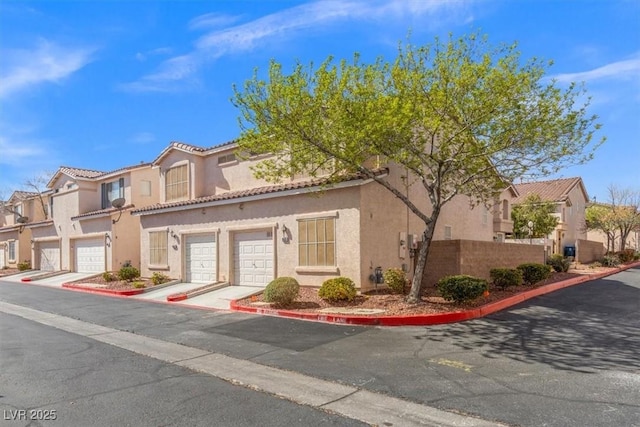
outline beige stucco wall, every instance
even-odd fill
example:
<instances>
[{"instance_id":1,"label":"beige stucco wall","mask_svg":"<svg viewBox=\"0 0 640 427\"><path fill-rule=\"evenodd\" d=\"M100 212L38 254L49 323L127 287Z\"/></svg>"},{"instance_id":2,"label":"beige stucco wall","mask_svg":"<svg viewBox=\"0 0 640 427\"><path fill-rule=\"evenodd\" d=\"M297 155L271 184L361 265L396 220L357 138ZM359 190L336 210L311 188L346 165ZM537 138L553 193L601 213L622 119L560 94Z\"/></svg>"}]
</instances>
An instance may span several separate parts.
<instances>
[{"instance_id":1,"label":"beige stucco wall","mask_svg":"<svg viewBox=\"0 0 640 427\"><path fill-rule=\"evenodd\" d=\"M566 229L564 239L564 244L575 246L578 239L587 240L587 234L585 228L585 211L587 200L585 200L584 194L581 190L579 185L576 185L569 193L569 198L571 202L571 206L565 206L565 215Z\"/></svg>"},{"instance_id":2,"label":"beige stucco wall","mask_svg":"<svg viewBox=\"0 0 640 427\"><path fill-rule=\"evenodd\" d=\"M275 277L288 276L296 277L301 284L307 286L319 286L324 280L340 275L352 278L359 285L360 272L359 237L359 187L328 190L321 196L302 194L276 198L233 203L214 207L198 207L172 212L141 216L142 274L149 276L155 271L160 271L175 279L184 279L183 263L185 238L188 234L207 233L216 233L218 242L217 265L218 281L233 281L233 263L232 254L234 233L260 229L273 231ZM298 269L298 218L310 216L336 216L336 268ZM177 237L169 235L168 254L168 264L165 269L150 269L149 264L149 232L165 230ZM283 239L283 224L291 231L291 239Z\"/></svg>"}]
</instances>

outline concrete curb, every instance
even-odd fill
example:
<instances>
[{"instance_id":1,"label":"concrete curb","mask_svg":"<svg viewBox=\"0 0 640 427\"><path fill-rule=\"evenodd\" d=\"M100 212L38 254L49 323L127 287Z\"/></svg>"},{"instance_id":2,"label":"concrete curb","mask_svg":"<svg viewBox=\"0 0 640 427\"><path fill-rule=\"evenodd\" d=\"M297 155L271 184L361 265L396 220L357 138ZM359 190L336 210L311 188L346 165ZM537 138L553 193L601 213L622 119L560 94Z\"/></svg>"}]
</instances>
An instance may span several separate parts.
<instances>
[{"instance_id":1,"label":"concrete curb","mask_svg":"<svg viewBox=\"0 0 640 427\"><path fill-rule=\"evenodd\" d=\"M230 309L234 311L282 317L329 323L369 326L422 326L458 322L483 317L541 295L547 294L561 289L609 276L634 267L640 267L640 262L635 262L618 268L612 271L578 277L540 287L511 297L470 310L433 314L397 316L356 316L336 314L324 314L299 312L266 308L239 306L236 300L231 300Z\"/></svg>"},{"instance_id":2,"label":"concrete curb","mask_svg":"<svg viewBox=\"0 0 640 427\"><path fill-rule=\"evenodd\" d=\"M136 295L140 294L144 292L144 288L138 289L117 290L111 289L103 289L89 286L85 286L80 284L68 283L62 284L62 288L91 293L107 294L117 296L129 296Z\"/></svg>"},{"instance_id":3,"label":"concrete curb","mask_svg":"<svg viewBox=\"0 0 640 427\"><path fill-rule=\"evenodd\" d=\"M202 288L191 291L183 292L178 293L166 296L166 300L169 302L176 302L183 301L189 298L199 296L209 292L221 289L230 286L228 282L223 282L221 283L215 283Z\"/></svg>"}]
</instances>

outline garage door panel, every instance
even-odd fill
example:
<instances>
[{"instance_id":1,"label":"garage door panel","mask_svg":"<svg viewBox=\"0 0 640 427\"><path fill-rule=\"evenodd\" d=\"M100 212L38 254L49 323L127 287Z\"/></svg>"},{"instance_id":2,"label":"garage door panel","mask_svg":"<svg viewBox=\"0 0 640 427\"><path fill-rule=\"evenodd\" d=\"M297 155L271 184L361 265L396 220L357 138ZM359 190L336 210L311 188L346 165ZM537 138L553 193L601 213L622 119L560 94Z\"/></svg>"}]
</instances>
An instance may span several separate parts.
<instances>
[{"instance_id":1,"label":"garage door panel","mask_svg":"<svg viewBox=\"0 0 640 427\"><path fill-rule=\"evenodd\" d=\"M210 235L201 235L189 236L186 238L185 257L186 281L196 283L214 283L217 279L217 274L216 267L217 263L216 259L217 249L216 236L212 234Z\"/></svg>"},{"instance_id":2,"label":"garage door panel","mask_svg":"<svg viewBox=\"0 0 640 427\"><path fill-rule=\"evenodd\" d=\"M234 237L234 279L237 285L258 286L265 286L274 278L273 241L270 232L266 231L261 231L257 232L252 232L236 233Z\"/></svg>"},{"instance_id":3,"label":"garage door panel","mask_svg":"<svg viewBox=\"0 0 640 427\"><path fill-rule=\"evenodd\" d=\"M59 269L60 261L60 249L59 244L56 240L55 242L42 242L38 243L38 248L39 264L38 268L43 271L56 271Z\"/></svg>"},{"instance_id":4,"label":"garage door panel","mask_svg":"<svg viewBox=\"0 0 640 427\"><path fill-rule=\"evenodd\" d=\"M100 273L105 271L105 252L104 241L101 239L90 239L88 240L79 240L75 242L75 251L76 271L84 273Z\"/></svg>"}]
</instances>

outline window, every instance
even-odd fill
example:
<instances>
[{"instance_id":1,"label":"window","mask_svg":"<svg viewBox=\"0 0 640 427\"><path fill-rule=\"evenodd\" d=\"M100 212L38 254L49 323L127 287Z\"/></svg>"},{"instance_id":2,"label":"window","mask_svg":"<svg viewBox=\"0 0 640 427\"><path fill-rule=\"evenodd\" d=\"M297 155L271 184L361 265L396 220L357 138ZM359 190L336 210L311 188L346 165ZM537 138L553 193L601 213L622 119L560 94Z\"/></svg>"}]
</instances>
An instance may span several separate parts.
<instances>
[{"instance_id":1,"label":"window","mask_svg":"<svg viewBox=\"0 0 640 427\"><path fill-rule=\"evenodd\" d=\"M444 229L444 239L447 240L451 240L452 238L452 227L450 226L445 226Z\"/></svg>"},{"instance_id":2,"label":"window","mask_svg":"<svg viewBox=\"0 0 640 427\"><path fill-rule=\"evenodd\" d=\"M16 259L16 241L9 241L8 244L8 256L10 261L15 261Z\"/></svg>"},{"instance_id":3,"label":"window","mask_svg":"<svg viewBox=\"0 0 640 427\"><path fill-rule=\"evenodd\" d=\"M158 232L150 232L149 234L150 250L149 248L150 258L150 265L161 265L163 266L168 264L168 258L167 249L168 239L166 231L160 231Z\"/></svg>"},{"instance_id":4,"label":"window","mask_svg":"<svg viewBox=\"0 0 640 427\"><path fill-rule=\"evenodd\" d=\"M220 164L232 162L236 160L236 157L234 153L230 153L230 154L223 155L218 157L218 164Z\"/></svg>"},{"instance_id":5,"label":"window","mask_svg":"<svg viewBox=\"0 0 640 427\"><path fill-rule=\"evenodd\" d=\"M49 206L50 218L53 218L54 212L53 208L54 204L54 200L53 196L50 196L49 199Z\"/></svg>"},{"instance_id":6,"label":"window","mask_svg":"<svg viewBox=\"0 0 640 427\"><path fill-rule=\"evenodd\" d=\"M336 265L335 258L335 218L319 218L315 219L298 220L299 261L298 262L299 266L332 266Z\"/></svg>"},{"instance_id":7,"label":"window","mask_svg":"<svg viewBox=\"0 0 640 427\"><path fill-rule=\"evenodd\" d=\"M504 220L508 220L510 219L509 210L509 204L508 200L503 200L502 205L502 219Z\"/></svg>"},{"instance_id":8,"label":"window","mask_svg":"<svg viewBox=\"0 0 640 427\"><path fill-rule=\"evenodd\" d=\"M188 175L187 164L167 170L165 177L165 197L166 201L170 201L186 199L188 198Z\"/></svg>"},{"instance_id":9,"label":"window","mask_svg":"<svg viewBox=\"0 0 640 427\"><path fill-rule=\"evenodd\" d=\"M116 181L111 182L102 184L102 209L108 208L112 206L111 203L115 200L119 198L124 198L124 178L121 178Z\"/></svg>"},{"instance_id":10,"label":"window","mask_svg":"<svg viewBox=\"0 0 640 427\"><path fill-rule=\"evenodd\" d=\"M141 196L145 196L147 197L152 195L151 185L151 181L147 180L141 180L140 185L140 194Z\"/></svg>"},{"instance_id":11,"label":"window","mask_svg":"<svg viewBox=\"0 0 640 427\"><path fill-rule=\"evenodd\" d=\"M14 220L17 224L19 218L21 218L23 212L22 205L21 203L14 206Z\"/></svg>"},{"instance_id":12,"label":"window","mask_svg":"<svg viewBox=\"0 0 640 427\"><path fill-rule=\"evenodd\" d=\"M487 208L485 207L482 213L482 223L483 225L487 225L488 223L488 216L489 212Z\"/></svg>"}]
</instances>

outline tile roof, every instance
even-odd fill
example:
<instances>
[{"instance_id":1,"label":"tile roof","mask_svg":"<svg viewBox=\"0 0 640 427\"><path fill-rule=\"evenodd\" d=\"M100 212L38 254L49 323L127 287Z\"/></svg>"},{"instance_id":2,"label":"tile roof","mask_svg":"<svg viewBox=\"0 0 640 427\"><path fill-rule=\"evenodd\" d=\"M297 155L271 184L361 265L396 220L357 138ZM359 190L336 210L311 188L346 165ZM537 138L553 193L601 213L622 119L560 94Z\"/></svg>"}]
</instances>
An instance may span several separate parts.
<instances>
[{"instance_id":1,"label":"tile roof","mask_svg":"<svg viewBox=\"0 0 640 427\"><path fill-rule=\"evenodd\" d=\"M76 220L96 216L104 216L108 215L112 213L118 212L119 209L111 207L103 209L88 212L80 214L71 218L71 220ZM125 206L121 208L122 211L130 209L135 206L131 204Z\"/></svg>"},{"instance_id":2,"label":"tile roof","mask_svg":"<svg viewBox=\"0 0 640 427\"><path fill-rule=\"evenodd\" d=\"M321 186L328 183L327 179L319 178L314 180L287 183L253 188L244 190L234 191L182 201L163 203L148 206L133 210L131 214L149 212L171 208L191 206L206 203L268 194L282 192L290 190L305 189ZM341 182L353 181L367 179L363 174L355 174L344 178ZM384 168L376 171L377 174L382 175L388 173L388 169Z\"/></svg>"},{"instance_id":3,"label":"tile roof","mask_svg":"<svg viewBox=\"0 0 640 427\"><path fill-rule=\"evenodd\" d=\"M557 179L553 180L532 182L528 183L514 184L514 185L520 195L512 202L515 204L523 203L527 197L532 194L538 194L543 201L562 202L567 200L570 191L577 185L581 184L581 177L573 177L571 178ZM585 197L587 197L586 192L585 193Z\"/></svg>"},{"instance_id":4,"label":"tile roof","mask_svg":"<svg viewBox=\"0 0 640 427\"><path fill-rule=\"evenodd\" d=\"M153 160L152 164L156 164L165 156L172 150L176 149L187 152L194 153L201 155L206 154L209 152L230 146L236 144L237 140L234 140L206 148L197 146L190 144L178 141L173 141Z\"/></svg>"},{"instance_id":5,"label":"tile roof","mask_svg":"<svg viewBox=\"0 0 640 427\"><path fill-rule=\"evenodd\" d=\"M76 168L72 167L64 166L59 167L59 171L73 177L80 178L94 178L99 176L105 174L105 172L87 169Z\"/></svg>"}]
</instances>

